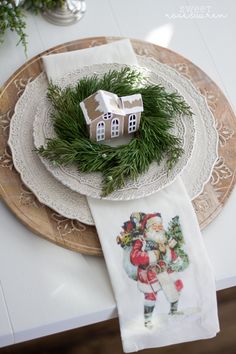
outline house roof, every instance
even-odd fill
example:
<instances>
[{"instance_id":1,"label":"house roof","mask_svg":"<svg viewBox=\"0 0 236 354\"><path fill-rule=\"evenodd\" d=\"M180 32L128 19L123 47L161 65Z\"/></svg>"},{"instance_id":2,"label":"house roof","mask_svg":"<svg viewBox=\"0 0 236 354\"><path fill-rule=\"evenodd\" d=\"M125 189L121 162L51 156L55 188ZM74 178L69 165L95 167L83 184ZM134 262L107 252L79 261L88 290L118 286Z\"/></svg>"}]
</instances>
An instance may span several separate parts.
<instances>
[{"instance_id":1,"label":"house roof","mask_svg":"<svg viewBox=\"0 0 236 354\"><path fill-rule=\"evenodd\" d=\"M80 103L81 108L85 117L87 123L90 124L91 122L99 117L104 114L110 112L114 114L120 115L124 115L124 111L121 109L120 105L120 101L119 97L115 94L107 91L101 90L97 91L97 92L90 96Z\"/></svg>"},{"instance_id":2,"label":"house roof","mask_svg":"<svg viewBox=\"0 0 236 354\"><path fill-rule=\"evenodd\" d=\"M143 112L143 103L141 94L135 94L133 95L132 95L120 97L121 102L121 106L125 114L130 114L139 112Z\"/></svg>"},{"instance_id":3,"label":"house roof","mask_svg":"<svg viewBox=\"0 0 236 354\"><path fill-rule=\"evenodd\" d=\"M98 90L97 92L90 96L80 103L80 105L87 123L88 124L95 120L102 115L109 112L119 115L123 115L135 113L143 111L143 103L141 94L136 94L128 96L124 96L119 98L116 94L106 91L102 90Z\"/></svg>"}]
</instances>

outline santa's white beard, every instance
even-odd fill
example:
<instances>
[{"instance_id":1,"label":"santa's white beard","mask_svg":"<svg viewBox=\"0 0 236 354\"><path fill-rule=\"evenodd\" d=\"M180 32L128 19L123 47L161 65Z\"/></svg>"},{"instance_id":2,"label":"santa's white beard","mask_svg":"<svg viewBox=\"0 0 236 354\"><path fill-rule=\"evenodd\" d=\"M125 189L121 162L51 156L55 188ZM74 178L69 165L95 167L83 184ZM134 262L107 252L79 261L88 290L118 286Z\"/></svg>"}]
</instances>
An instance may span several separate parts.
<instances>
[{"instance_id":1,"label":"santa's white beard","mask_svg":"<svg viewBox=\"0 0 236 354\"><path fill-rule=\"evenodd\" d=\"M158 243L164 243L166 240L165 232L164 230L156 231L151 229L147 231L146 232L146 238L150 240L154 241Z\"/></svg>"}]
</instances>

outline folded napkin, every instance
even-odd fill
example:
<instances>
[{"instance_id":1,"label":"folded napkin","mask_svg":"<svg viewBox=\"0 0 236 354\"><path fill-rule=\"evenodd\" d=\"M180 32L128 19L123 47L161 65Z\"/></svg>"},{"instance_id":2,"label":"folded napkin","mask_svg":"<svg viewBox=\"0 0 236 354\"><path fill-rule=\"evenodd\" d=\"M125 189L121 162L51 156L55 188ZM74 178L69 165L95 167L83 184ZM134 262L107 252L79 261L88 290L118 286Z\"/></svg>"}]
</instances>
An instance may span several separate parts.
<instances>
[{"instance_id":1,"label":"folded napkin","mask_svg":"<svg viewBox=\"0 0 236 354\"><path fill-rule=\"evenodd\" d=\"M198 223L191 202L181 178L177 178L171 185L153 195L133 201L116 202L87 198L95 222L117 303L122 341L124 352L132 352L147 348L158 347L182 342L213 337L219 330L215 283L213 273L202 239ZM48 56L43 59L48 78L55 80L67 72L89 64L116 62L137 65L137 60L129 40L123 40L110 44L78 51Z\"/></svg>"},{"instance_id":2,"label":"folded napkin","mask_svg":"<svg viewBox=\"0 0 236 354\"><path fill-rule=\"evenodd\" d=\"M43 56L43 62L44 66L48 79L54 81L61 77L65 74L87 65L110 63L128 64L133 65L138 65L138 62L130 42L128 39L117 41L117 42L90 48L74 51L56 54L51 55Z\"/></svg>"},{"instance_id":3,"label":"folded napkin","mask_svg":"<svg viewBox=\"0 0 236 354\"><path fill-rule=\"evenodd\" d=\"M147 348L157 347L194 340L208 338L215 336L219 329L217 310L215 282L212 269L205 249L197 220L193 208L182 181L179 177L174 183L153 195L133 201L117 202L87 198L97 229L117 303L124 352L132 352ZM130 233L136 241L129 245Z\"/></svg>"}]
</instances>

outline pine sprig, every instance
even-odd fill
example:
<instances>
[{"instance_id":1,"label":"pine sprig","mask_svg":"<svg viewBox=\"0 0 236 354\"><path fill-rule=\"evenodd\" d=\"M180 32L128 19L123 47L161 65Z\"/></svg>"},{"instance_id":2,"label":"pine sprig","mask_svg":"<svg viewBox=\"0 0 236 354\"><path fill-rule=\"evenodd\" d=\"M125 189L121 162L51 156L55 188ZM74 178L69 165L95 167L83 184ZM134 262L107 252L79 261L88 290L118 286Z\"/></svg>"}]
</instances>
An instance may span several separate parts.
<instances>
[{"instance_id":1,"label":"pine sprig","mask_svg":"<svg viewBox=\"0 0 236 354\"><path fill-rule=\"evenodd\" d=\"M57 7L61 7L65 2L65 0L24 0L24 1L23 5L26 10L29 10L37 14L41 11L43 11L47 9L54 9Z\"/></svg>"},{"instance_id":2,"label":"pine sprig","mask_svg":"<svg viewBox=\"0 0 236 354\"><path fill-rule=\"evenodd\" d=\"M173 262L171 265L171 269L178 272L180 271L184 271L189 265L189 258L183 247L185 243L185 241L183 235L182 228L180 223L179 216L175 216L169 223L166 235L169 243L173 238L176 242L175 247L174 245L174 250L176 254L181 260L180 262Z\"/></svg>"},{"instance_id":3,"label":"pine sprig","mask_svg":"<svg viewBox=\"0 0 236 354\"><path fill-rule=\"evenodd\" d=\"M4 34L8 29L12 31L15 31L19 38L17 45L21 42L23 46L26 54L27 46L27 42L26 38L27 36L25 33L26 24L24 20L25 15L24 14L22 10L18 7L11 1L3 0L4 1L0 1L0 44L4 42L3 41Z\"/></svg>"},{"instance_id":4,"label":"pine sprig","mask_svg":"<svg viewBox=\"0 0 236 354\"><path fill-rule=\"evenodd\" d=\"M0 45L4 40L4 35L8 29L15 32L18 36L19 40L17 44L22 43L26 56L27 52L27 35L25 32L26 26L24 9L28 10L36 14L47 9L51 10L64 5L65 0L26 0L18 2L18 6L13 0L0 0Z\"/></svg>"},{"instance_id":5,"label":"pine sprig","mask_svg":"<svg viewBox=\"0 0 236 354\"><path fill-rule=\"evenodd\" d=\"M95 76L82 78L74 88L70 87L62 89L50 82L48 90L48 97L54 109L52 117L57 138L49 140L46 147L41 147L38 151L42 156L59 165L66 165L75 164L81 172L101 172L103 176L103 185L102 196L106 196L114 191L123 187L128 179L136 180L140 174L146 172L153 161L160 163L164 157L167 161L167 168L171 169L183 152L180 140L169 131L174 127L176 118L181 114L192 116L191 110L183 98L175 92L169 94L161 85L148 85L145 81L143 76L137 71L126 67L119 71L110 71L101 78ZM89 139L86 124L79 103L99 89L115 93L119 96L125 96L141 92L144 105L144 111L141 118L139 130L128 144L115 147L98 143Z\"/></svg>"}]
</instances>

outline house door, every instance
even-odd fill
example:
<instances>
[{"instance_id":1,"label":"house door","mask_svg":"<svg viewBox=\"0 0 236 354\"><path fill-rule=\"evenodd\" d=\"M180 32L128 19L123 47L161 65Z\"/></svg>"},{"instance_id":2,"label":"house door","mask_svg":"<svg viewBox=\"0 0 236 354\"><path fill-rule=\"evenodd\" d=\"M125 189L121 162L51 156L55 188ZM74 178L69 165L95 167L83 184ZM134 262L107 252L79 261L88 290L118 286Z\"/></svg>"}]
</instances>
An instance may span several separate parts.
<instances>
[{"instance_id":1,"label":"house door","mask_svg":"<svg viewBox=\"0 0 236 354\"><path fill-rule=\"evenodd\" d=\"M119 131L120 123L118 118L116 118L112 120L111 125L111 138L118 137L119 135Z\"/></svg>"},{"instance_id":2,"label":"house door","mask_svg":"<svg viewBox=\"0 0 236 354\"><path fill-rule=\"evenodd\" d=\"M131 114L130 116L129 114L128 127L128 133L131 133L136 131L137 127L137 118L135 114Z\"/></svg>"},{"instance_id":3,"label":"house door","mask_svg":"<svg viewBox=\"0 0 236 354\"><path fill-rule=\"evenodd\" d=\"M96 139L97 141L101 141L105 139L105 126L104 122L100 122L98 123L97 124L96 135Z\"/></svg>"}]
</instances>

